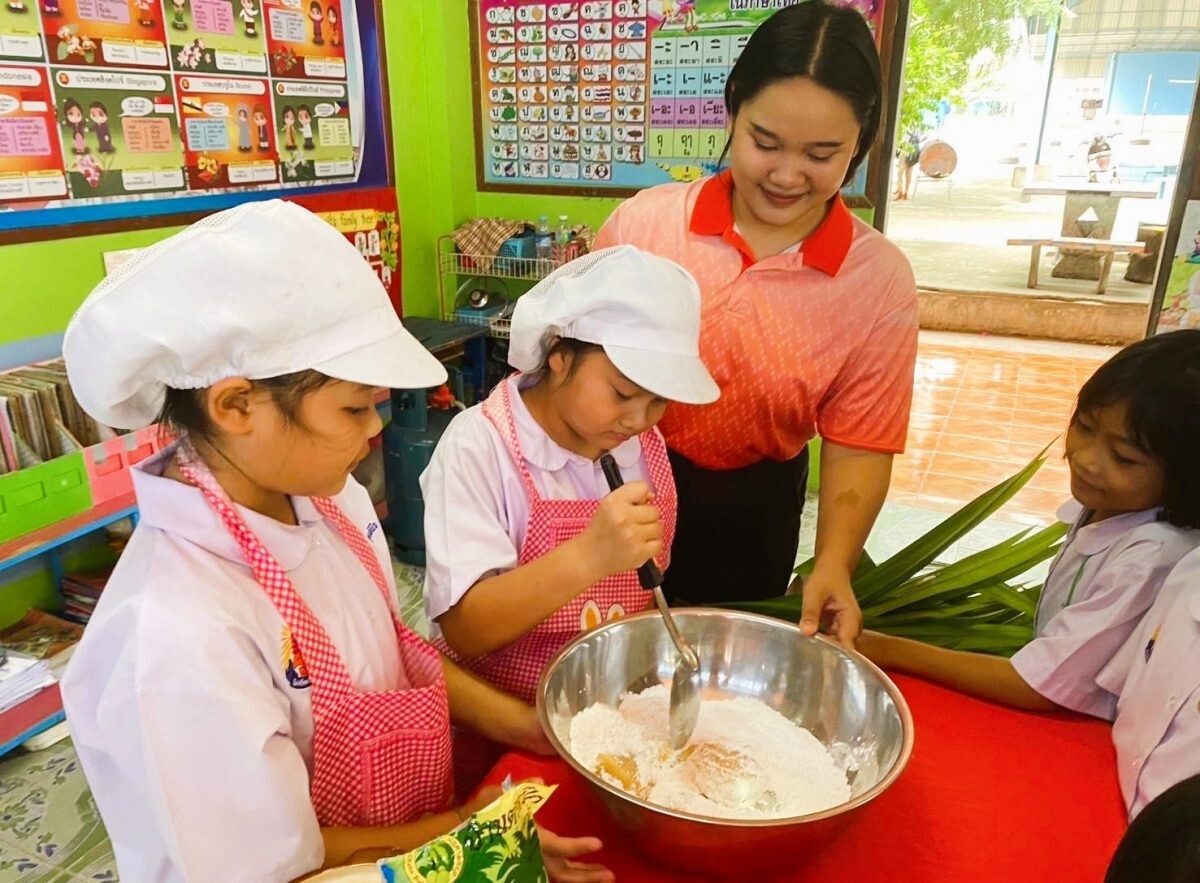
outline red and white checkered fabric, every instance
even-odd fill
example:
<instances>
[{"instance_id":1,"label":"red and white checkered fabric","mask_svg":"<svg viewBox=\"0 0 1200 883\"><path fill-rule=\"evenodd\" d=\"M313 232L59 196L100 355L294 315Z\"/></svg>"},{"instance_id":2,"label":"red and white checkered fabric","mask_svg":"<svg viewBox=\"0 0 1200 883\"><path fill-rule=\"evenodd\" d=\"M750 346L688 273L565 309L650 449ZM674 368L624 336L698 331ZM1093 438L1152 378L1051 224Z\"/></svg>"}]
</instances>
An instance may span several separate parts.
<instances>
[{"instance_id":1,"label":"red and white checkered fabric","mask_svg":"<svg viewBox=\"0 0 1200 883\"><path fill-rule=\"evenodd\" d=\"M469 660L457 658L441 640L438 648L502 689L532 703L539 678L546 665L568 643L584 631L606 621L647 609L653 605L653 594L641 588L635 569L602 579L513 644L485 656ZM598 511L599 500L541 499L523 457L514 421L508 383L500 383L484 404L484 412L497 428L518 469L530 501L530 513L517 566L524 565L580 534ZM664 526L664 549L669 550L675 531L677 504L675 485L663 441L657 432L647 431L639 439ZM665 569L670 555L665 551L657 562Z\"/></svg>"},{"instance_id":2,"label":"red and white checkered fabric","mask_svg":"<svg viewBox=\"0 0 1200 883\"><path fill-rule=\"evenodd\" d=\"M182 475L197 487L237 542L254 575L287 624L305 664L311 684L314 721L313 774L309 792L321 825L369 826L401 824L449 806L453 790L448 699L439 653L396 618L389 586L370 543L329 498L313 498L314 505L335 528L366 569L392 612L401 657L403 688L384 692L358 691L327 632L295 590L282 567L244 521L207 466L184 441L176 458Z\"/></svg>"}]
</instances>

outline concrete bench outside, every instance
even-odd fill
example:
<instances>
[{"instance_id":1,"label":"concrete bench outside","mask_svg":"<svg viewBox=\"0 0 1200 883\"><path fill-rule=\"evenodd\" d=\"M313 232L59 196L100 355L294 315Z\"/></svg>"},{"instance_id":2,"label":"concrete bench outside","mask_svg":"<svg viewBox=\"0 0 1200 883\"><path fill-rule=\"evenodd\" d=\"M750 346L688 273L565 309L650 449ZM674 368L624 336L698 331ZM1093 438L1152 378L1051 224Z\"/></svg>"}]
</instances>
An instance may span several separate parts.
<instances>
[{"instance_id":1,"label":"concrete bench outside","mask_svg":"<svg viewBox=\"0 0 1200 883\"><path fill-rule=\"evenodd\" d=\"M1069 248L1075 251L1087 251L1102 256L1102 264L1096 290L1100 295L1105 292L1114 256L1118 253L1126 253L1140 255L1146 253L1145 243L1139 241L1131 242L1075 237L1056 237L1032 238L1011 238L1007 240L1007 245L1032 246L1030 266L1027 287L1033 289L1038 288L1038 274L1041 249L1045 247Z\"/></svg>"}]
</instances>

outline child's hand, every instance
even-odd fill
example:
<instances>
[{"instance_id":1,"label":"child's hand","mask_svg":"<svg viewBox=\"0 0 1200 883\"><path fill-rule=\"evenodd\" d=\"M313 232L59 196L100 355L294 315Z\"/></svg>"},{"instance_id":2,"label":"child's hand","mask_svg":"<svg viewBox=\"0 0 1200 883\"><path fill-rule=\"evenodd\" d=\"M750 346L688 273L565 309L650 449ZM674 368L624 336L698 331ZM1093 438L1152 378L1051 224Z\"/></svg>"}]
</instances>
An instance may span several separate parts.
<instances>
[{"instance_id":1,"label":"child's hand","mask_svg":"<svg viewBox=\"0 0 1200 883\"><path fill-rule=\"evenodd\" d=\"M615 879L611 871L601 865L574 861L575 858L595 852L602 848L601 842L595 837L582 837L572 838L560 836L538 825L538 831L544 859L550 880L556 883L609 883Z\"/></svg>"},{"instance_id":2,"label":"child's hand","mask_svg":"<svg viewBox=\"0 0 1200 883\"><path fill-rule=\"evenodd\" d=\"M661 554L663 529L659 512L653 504L653 495L645 481L636 481L622 486L600 501L599 509L587 527L578 538L587 562L599 579L639 567L647 561Z\"/></svg>"}]
</instances>

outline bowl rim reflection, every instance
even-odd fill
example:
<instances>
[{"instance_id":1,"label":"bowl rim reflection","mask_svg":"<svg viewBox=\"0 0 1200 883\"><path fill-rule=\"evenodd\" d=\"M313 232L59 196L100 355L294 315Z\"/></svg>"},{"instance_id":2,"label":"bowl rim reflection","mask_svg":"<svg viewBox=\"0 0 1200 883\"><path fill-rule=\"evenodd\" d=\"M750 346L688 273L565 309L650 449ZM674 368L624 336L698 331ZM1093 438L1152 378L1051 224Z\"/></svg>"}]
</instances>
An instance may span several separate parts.
<instances>
[{"instance_id":1,"label":"bowl rim reflection","mask_svg":"<svg viewBox=\"0 0 1200 883\"><path fill-rule=\"evenodd\" d=\"M821 811L795 816L760 819L736 819L696 814L669 808L641 799L606 781L578 762L557 736L549 719L546 696L550 678L561 662L579 644L607 630L620 628L630 621L662 617L657 610L645 611L608 622L582 633L565 646L544 668L536 691L536 710L539 723L557 754L590 783L637 806L663 815L706 824L750 828L772 827L817 821L841 815L868 803L892 785L906 767L914 745L914 728L910 709L901 691L885 672L857 651L847 650L823 635L809 637L802 634L797 624L764 615L732 610L697 607L672 608L672 615L707 616L754 621L793 631L800 639L821 641L833 649L852 658L878 677L898 712L902 731L902 739L898 755L888 771L870 789L847 801Z\"/></svg>"}]
</instances>

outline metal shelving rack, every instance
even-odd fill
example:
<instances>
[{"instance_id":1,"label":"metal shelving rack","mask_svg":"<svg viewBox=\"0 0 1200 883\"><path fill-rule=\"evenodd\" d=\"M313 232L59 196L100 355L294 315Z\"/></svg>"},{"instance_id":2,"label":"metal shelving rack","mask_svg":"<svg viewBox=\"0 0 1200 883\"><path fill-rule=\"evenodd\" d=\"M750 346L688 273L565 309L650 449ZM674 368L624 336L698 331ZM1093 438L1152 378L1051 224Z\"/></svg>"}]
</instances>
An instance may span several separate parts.
<instances>
[{"instance_id":1,"label":"metal shelving rack","mask_svg":"<svg viewBox=\"0 0 1200 883\"><path fill-rule=\"evenodd\" d=\"M510 320L507 315L498 316L481 313L476 317L465 311L455 311L455 299L463 286L460 280L474 278L499 280L511 305L515 299L509 282L537 282L558 267L559 263L544 259L463 253L458 250L452 234L439 237L437 245L439 308L442 320L487 326L490 337L509 338Z\"/></svg>"}]
</instances>

